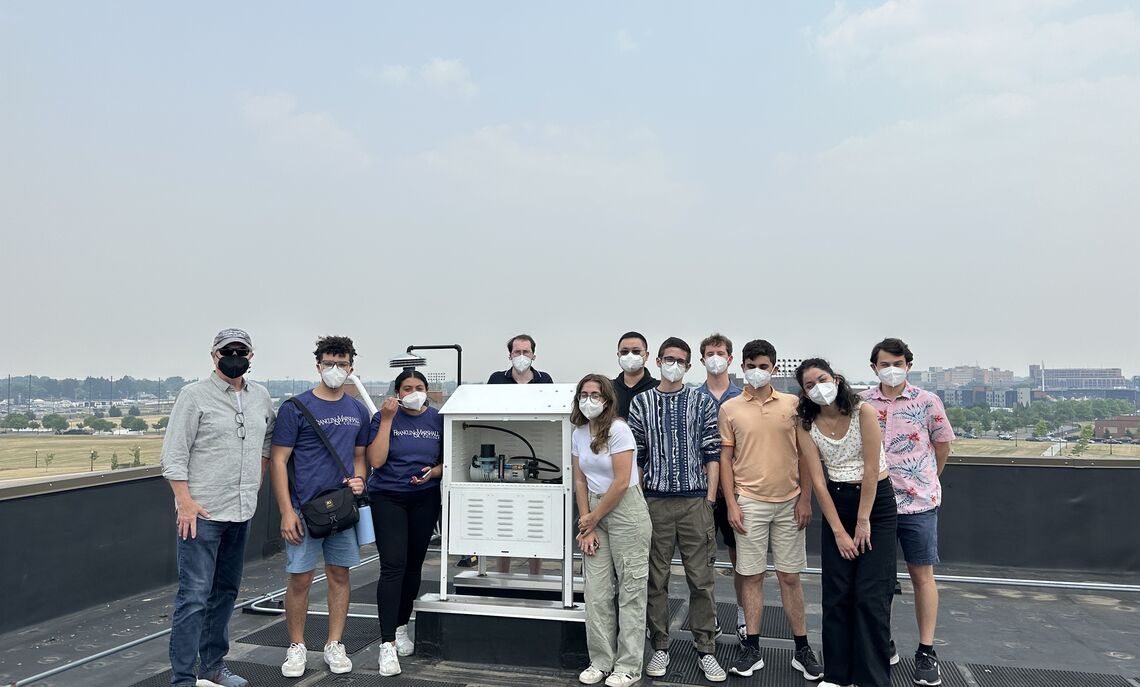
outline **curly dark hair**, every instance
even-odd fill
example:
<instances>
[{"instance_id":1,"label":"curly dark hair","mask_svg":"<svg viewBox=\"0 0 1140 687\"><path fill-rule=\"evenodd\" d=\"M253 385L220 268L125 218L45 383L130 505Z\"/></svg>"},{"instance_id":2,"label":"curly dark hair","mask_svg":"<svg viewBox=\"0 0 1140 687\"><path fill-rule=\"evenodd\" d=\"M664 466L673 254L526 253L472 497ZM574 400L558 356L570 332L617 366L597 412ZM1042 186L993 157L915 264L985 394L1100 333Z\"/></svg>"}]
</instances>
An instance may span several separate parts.
<instances>
[{"instance_id":1,"label":"curly dark hair","mask_svg":"<svg viewBox=\"0 0 1140 687\"><path fill-rule=\"evenodd\" d=\"M347 337L330 335L318 338L314 354L318 363L321 361L324 354L338 355L349 355L350 362L354 362L356 352L352 339Z\"/></svg>"},{"instance_id":2,"label":"curly dark hair","mask_svg":"<svg viewBox=\"0 0 1140 687\"><path fill-rule=\"evenodd\" d=\"M858 404L858 398L844 377L836 374L827 361L818 357L804 360L796 369L795 376L800 388L800 395L797 410L797 414L805 431L810 431L811 426L820 412L820 406L810 399L803 387L803 377L807 370L815 368L826 372L835 379L837 386L837 393L835 404L842 415L850 416Z\"/></svg>"}]
</instances>

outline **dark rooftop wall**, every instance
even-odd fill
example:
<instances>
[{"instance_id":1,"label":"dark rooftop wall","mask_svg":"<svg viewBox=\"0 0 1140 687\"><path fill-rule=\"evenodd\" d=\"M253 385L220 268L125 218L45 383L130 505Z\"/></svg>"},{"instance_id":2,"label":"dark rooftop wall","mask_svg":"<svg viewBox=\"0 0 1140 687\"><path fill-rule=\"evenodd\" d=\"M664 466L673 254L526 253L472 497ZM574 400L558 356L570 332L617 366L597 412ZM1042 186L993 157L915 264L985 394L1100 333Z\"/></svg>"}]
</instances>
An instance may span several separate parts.
<instances>
[{"instance_id":1,"label":"dark rooftop wall","mask_svg":"<svg viewBox=\"0 0 1140 687\"><path fill-rule=\"evenodd\" d=\"M0 501L0 548L3 552L0 567L0 633L175 582L177 575L173 497L165 479L153 477ZM277 508L264 480L257 512L251 524L246 553L247 561L263 557L280 550Z\"/></svg>"}]
</instances>

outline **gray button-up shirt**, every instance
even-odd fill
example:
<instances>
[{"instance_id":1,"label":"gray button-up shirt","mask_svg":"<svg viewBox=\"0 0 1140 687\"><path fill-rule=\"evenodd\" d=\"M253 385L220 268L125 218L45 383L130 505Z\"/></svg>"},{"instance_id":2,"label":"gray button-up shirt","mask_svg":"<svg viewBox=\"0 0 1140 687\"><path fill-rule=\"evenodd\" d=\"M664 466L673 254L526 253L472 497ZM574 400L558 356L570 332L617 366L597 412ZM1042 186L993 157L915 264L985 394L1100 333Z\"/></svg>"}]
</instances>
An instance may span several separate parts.
<instances>
[{"instance_id":1,"label":"gray button-up shirt","mask_svg":"<svg viewBox=\"0 0 1140 687\"><path fill-rule=\"evenodd\" d=\"M161 461L165 479L187 481L191 497L209 513L212 521L245 522L254 515L261 478L261 458L269 456L275 416L270 396L265 386L246 380L241 394L212 371L208 378L187 385L180 392L172 409L162 448ZM239 404L244 418L245 439L240 438L237 419Z\"/></svg>"}]
</instances>

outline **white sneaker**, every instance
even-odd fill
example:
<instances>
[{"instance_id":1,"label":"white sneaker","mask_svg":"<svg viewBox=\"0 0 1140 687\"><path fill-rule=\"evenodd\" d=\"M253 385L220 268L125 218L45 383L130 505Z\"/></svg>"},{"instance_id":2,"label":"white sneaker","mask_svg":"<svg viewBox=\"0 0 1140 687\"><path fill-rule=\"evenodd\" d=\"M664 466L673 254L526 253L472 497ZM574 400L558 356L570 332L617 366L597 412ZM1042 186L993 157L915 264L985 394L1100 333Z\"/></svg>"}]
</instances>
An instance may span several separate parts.
<instances>
[{"instance_id":1,"label":"white sneaker","mask_svg":"<svg viewBox=\"0 0 1140 687\"><path fill-rule=\"evenodd\" d=\"M668 652L663 650L656 650L653 654L645 669L645 674L651 677L661 677L665 675L670 661L670 657Z\"/></svg>"},{"instance_id":2,"label":"white sneaker","mask_svg":"<svg viewBox=\"0 0 1140 687\"><path fill-rule=\"evenodd\" d=\"M606 678L606 673L598 669L592 665L590 665L578 675L578 679L581 684L592 685L599 683Z\"/></svg>"},{"instance_id":3,"label":"white sneaker","mask_svg":"<svg viewBox=\"0 0 1140 687\"><path fill-rule=\"evenodd\" d=\"M284 677L299 677L303 675L306 669L307 655L307 650L305 644L301 643L292 643L287 650L286 659L281 668L281 672Z\"/></svg>"},{"instance_id":4,"label":"white sneaker","mask_svg":"<svg viewBox=\"0 0 1140 687\"><path fill-rule=\"evenodd\" d=\"M352 669L352 661L347 657L344 645L338 641L328 642L324 648L324 661L329 667L331 673L336 674L349 673Z\"/></svg>"},{"instance_id":5,"label":"white sneaker","mask_svg":"<svg viewBox=\"0 0 1140 687\"><path fill-rule=\"evenodd\" d=\"M718 682L727 680L727 674L712 654L706 654L700 658L699 665L705 676L709 681Z\"/></svg>"},{"instance_id":6,"label":"white sneaker","mask_svg":"<svg viewBox=\"0 0 1140 687\"><path fill-rule=\"evenodd\" d=\"M627 687L637 682L640 678L631 675L627 673L613 673L606 679L605 683L606 687Z\"/></svg>"},{"instance_id":7,"label":"white sneaker","mask_svg":"<svg viewBox=\"0 0 1140 687\"><path fill-rule=\"evenodd\" d=\"M381 643L379 646L379 656L378 660L379 674L382 676L392 676L400 674L401 668L398 659L397 650L393 641L388 643Z\"/></svg>"},{"instance_id":8,"label":"white sneaker","mask_svg":"<svg viewBox=\"0 0 1140 687\"><path fill-rule=\"evenodd\" d=\"M396 628L395 639L395 643L398 656L404 657L413 655L415 650L414 642L408 635L408 629L407 624Z\"/></svg>"}]
</instances>

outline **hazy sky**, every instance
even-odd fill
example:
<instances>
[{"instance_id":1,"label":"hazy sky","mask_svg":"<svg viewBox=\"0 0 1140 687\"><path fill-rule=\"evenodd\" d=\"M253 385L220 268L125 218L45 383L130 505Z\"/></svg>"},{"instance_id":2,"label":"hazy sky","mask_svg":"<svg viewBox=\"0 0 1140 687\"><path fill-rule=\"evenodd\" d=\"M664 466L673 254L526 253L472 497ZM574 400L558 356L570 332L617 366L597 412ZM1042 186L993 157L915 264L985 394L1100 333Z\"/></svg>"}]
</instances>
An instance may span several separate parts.
<instances>
[{"instance_id":1,"label":"hazy sky","mask_svg":"<svg viewBox=\"0 0 1140 687\"><path fill-rule=\"evenodd\" d=\"M640 328L654 347L668 334L696 341L716 329L737 341L767 337L787 356L825 355L854 377L864 372L871 343L890 334L910 341L919 366L981 363L1026 373L1030 361L1052 366L1111 365L1139 375L1136 263L1140 247L1140 23L1135 2L1049 0L679 3L150 3L28 2L0 3L0 265L5 295L0 327L0 374L196 376L209 370L208 347L217 329L239 325L254 334L256 377L314 376L311 353L316 335L335 332L356 338L361 375L388 378L387 360L410 344L461 343L468 381L506 366L505 339L523 330L538 339L539 367L568 382L588 371L616 372L616 336ZM438 369L454 369L449 353L430 356Z\"/></svg>"}]
</instances>

